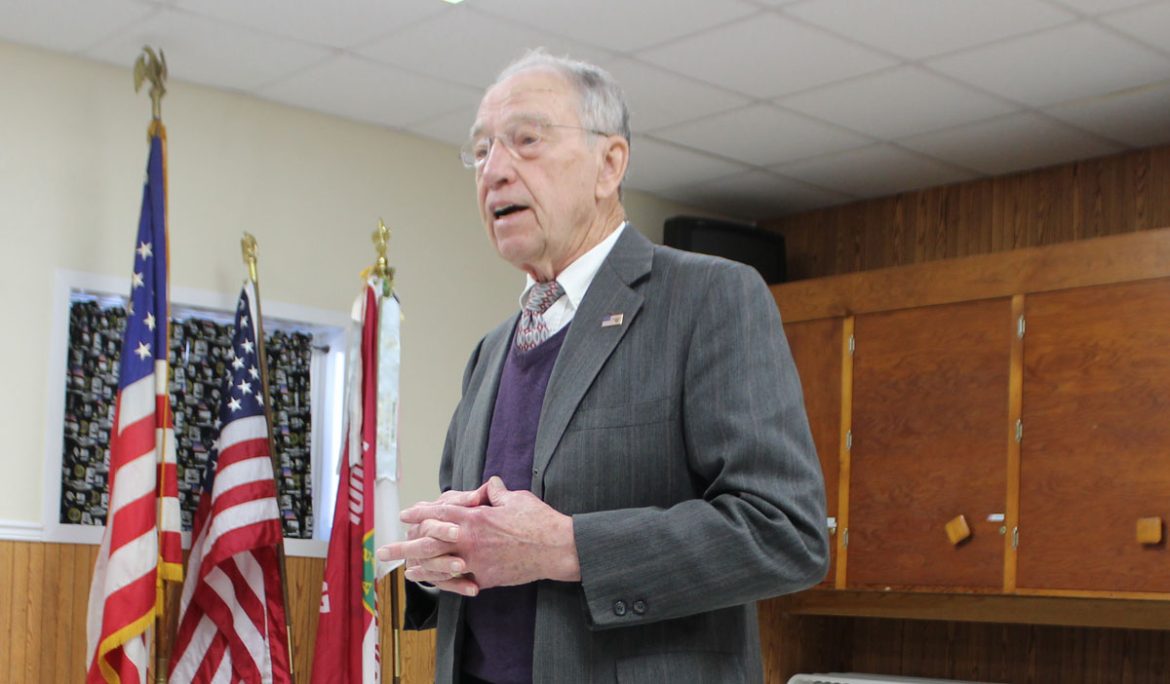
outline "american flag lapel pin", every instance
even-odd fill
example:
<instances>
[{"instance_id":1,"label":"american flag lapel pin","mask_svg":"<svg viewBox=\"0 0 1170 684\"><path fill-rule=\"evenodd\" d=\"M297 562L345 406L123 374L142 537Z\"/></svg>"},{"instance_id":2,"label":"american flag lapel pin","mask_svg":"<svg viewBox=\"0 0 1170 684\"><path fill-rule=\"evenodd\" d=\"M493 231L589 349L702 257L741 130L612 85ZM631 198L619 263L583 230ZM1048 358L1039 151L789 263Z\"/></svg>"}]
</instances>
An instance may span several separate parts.
<instances>
[{"instance_id":1,"label":"american flag lapel pin","mask_svg":"<svg viewBox=\"0 0 1170 684\"><path fill-rule=\"evenodd\" d=\"M614 313L616 314L611 314L602 320L601 327L603 328L622 325L624 315L621 313Z\"/></svg>"}]
</instances>

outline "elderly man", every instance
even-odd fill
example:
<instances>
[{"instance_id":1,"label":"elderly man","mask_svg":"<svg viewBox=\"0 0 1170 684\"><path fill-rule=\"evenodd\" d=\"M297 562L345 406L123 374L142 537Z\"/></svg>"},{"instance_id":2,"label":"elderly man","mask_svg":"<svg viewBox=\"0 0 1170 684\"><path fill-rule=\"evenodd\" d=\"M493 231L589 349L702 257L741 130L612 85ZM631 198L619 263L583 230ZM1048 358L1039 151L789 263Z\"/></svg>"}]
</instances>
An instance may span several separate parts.
<instances>
[{"instance_id":1,"label":"elderly man","mask_svg":"<svg viewBox=\"0 0 1170 684\"><path fill-rule=\"evenodd\" d=\"M406 578L434 588L408 584L408 612L437 622L437 682L750 682L762 679L755 600L807 588L822 579L828 565L823 483L804 412L799 384L773 300L758 273L734 262L656 247L627 224L619 193L630 155L628 115L621 90L607 73L593 66L535 51L508 67L486 93L461 158L475 173L480 211L490 240L502 257L528 276L519 311L480 341L465 370L462 396L449 428L439 474L442 496L403 511L410 540L380 548L380 558L406 560Z\"/></svg>"}]
</instances>

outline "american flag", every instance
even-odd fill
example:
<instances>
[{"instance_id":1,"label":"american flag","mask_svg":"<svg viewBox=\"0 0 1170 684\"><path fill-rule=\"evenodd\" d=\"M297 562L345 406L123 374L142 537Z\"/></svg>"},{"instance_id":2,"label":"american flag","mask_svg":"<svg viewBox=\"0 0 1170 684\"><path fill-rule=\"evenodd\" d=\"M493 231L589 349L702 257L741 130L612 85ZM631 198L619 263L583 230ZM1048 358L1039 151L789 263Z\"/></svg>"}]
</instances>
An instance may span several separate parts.
<instances>
[{"instance_id":1,"label":"american flag","mask_svg":"<svg viewBox=\"0 0 1170 684\"><path fill-rule=\"evenodd\" d=\"M218 420L220 432L208 461L204 483L194 521L194 536L181 603L180 624L171 661L170 681L175 683L202 682L292 682L278 546L283 543L258 354L253 288L244 286L235 315L233 353L224 386Z\"/></svg>"},{"instance_id":2,"label":"american flag","mask_svg":"<svg viewBox=\"0 0 1170 684\"><path fill-rule=\"evenodd\" d=\"M181 579L181 549L179 545L179 515L167 383L168 326L166 197L164 163L165 129L157 123L152 126L147 172L135 252L127 323L122 342L113 434L110 443L110 510L91 585L87 619L88 651L87 682L145 682L148 657L147 630L155 619L160 577Z\"/></svg>"}]
</instances>

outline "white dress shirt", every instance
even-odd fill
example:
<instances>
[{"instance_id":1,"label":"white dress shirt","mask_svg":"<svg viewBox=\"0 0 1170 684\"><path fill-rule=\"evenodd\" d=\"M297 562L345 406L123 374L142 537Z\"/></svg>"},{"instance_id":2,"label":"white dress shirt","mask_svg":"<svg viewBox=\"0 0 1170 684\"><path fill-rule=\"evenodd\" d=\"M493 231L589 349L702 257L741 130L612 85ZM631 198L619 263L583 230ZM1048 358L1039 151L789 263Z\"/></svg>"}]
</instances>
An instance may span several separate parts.
<instances>
[{"instance_id":1,"label":"white dress shirt","mask_svg":"<svg viewBox=\"0 0 1170 684\"><path fill-rule=\"evenodd\" d=\"M614 231L601 242L571 263L556 278L565 292L543 315L550 338L571 322L594 277L628 223L624 221ZM536 282L530 275L526 275L526 283L519 300L522 309L528 292Z\"/></svg>"}]
</instances>

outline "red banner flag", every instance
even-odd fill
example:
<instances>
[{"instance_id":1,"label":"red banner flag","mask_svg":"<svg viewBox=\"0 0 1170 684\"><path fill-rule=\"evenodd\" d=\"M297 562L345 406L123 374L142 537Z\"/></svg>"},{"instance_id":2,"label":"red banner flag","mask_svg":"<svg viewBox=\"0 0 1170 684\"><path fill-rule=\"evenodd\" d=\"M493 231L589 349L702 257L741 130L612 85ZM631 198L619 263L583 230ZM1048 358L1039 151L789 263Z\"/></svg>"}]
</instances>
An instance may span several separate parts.
<instances>
[{"instance_id":1,"label":"red banner flag","mask_svg":"<svg viewBox=\"0 0 1170 684\"><path fill-rule=\"evenodd\" d=\"M375 289L367 285L363 309L360 350L360 367L351 372L347 439L343 451L338 493L324 576L312 675L313 684L376 684L380 682L380 653L375 582L374 538L375 447L377 438L377 387L378 303Z\"/></svg>"}]
</instances>

